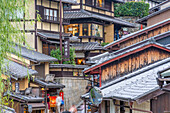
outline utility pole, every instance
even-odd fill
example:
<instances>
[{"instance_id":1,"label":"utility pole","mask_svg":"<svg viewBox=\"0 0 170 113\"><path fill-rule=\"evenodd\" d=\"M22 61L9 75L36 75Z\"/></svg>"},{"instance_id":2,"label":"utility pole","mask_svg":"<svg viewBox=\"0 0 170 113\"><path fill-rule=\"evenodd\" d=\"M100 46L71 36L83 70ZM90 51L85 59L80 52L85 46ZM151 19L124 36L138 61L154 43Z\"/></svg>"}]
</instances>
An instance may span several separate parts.
<instances>
[{"instance_id":1,"label":"utility pole","mask_svg":"<svg viewBox=\"0 0 170 113\"><path fill-rule=\"evenodd\" d=\"M62 63L62 0L60 0L60 45L61 57L61 65Z\"/></svg>"}]
</instances>

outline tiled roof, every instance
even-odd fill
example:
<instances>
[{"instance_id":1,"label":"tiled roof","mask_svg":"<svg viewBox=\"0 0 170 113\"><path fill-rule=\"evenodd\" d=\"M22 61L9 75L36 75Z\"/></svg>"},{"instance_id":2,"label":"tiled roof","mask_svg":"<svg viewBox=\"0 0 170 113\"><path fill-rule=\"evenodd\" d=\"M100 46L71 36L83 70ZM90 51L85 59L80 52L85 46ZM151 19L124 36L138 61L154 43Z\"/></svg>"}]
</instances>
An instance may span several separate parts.
<instances>
[{"instance_id":1,"label":"tiled roof","mask_svg":"<svg viewBox=\"0 0 170 113\"><path fill-rule=\"evenodd\" d=\"M78 65L64 64L50 64L50 68L72 68L79 69L83 69L89 67L86 65Z\"/></svg>"},{"instance_id":2,"label":"tiled roof","mask_svg":"<svg viewBox=\"0 0 170 113\"><path fill-rule=\"evenodd\" d=\"M37 35L45 39L50 39L48 40L53 39L54 40L60 40L60 35L56 33L52 33L42 32L37 32ZM70 41L73 42L79 42L79 41L78 37L74 36L71 36L67 34L65 34L64 36L63 34L62 40L64 40L64 37L69 37ZM58 41L53 41L52 43L58 43L56 42ZM59 43L61 43L59 41L58 42Z\"/></svg>"},{"instance_id":3,"label":"tiled roof","mask_svg":"<svg viewBox=\"0 0 170 113\"><path fill-rule=\"evenodd\" d=\"M16 113L14 109L3 105L0 105L0 109L1 113Z\"/></svg>"},{"instance_id":4,"label":"tiled roof","mask_svg":"<svg viewBox=\"0 0 170 113\"><path fill-rule=\"evenodd\" d=\"M24 78L28 76L29 75L34 75L38 73L37 71L30 69L27 68L19 64L12 61L6 60L5 61L5 67L6 69L5 74L11 75L12 77L12 78L16 79L20 78Z\"/></svg>"},{"instance_id":5,"label":"tiled roof","mask_svg":"<svg viewBox=\"0 0 170 113\"><path fill-rule=\"evenodd\" d=\"M94 18L102 20L116 24L119 24L123 26L131 27L135 27L136 26L132 23L130 23L126 21L116 18L113 18L97 14L88 12L89 11L81 10L77 10L75 11L64 11L64 18L69 19L76 19L80 18L78 19L83 18Z\"/></svg>"},{"instance_id":6,"label":"tiled roof","mask_svg":"<svg viewBox=\"0 0 170 113\"><path fill-rule=\"evenodd\" d=\"M110 83L106 84L101 88L103 93L104 93L104 97L110 97L122 99L129 100L136 100L139 98L159 89L159 87L157 83L156 78L158 77L157 73L158 71L168 67L170 67L170 58L168 58L163 60L146 67L145 67L127 75L125 75L125 76L115 80Z\"/></svg>"},{"instance_id":7,"label":"tiled roof","mask_svg":"<svg viewBox=\"0 0 170 113\"><path fill-rule=\"evenodd\" d=\"M34 62L44 62L57 61L57 59L53 57L40 53L33 50L28 49L25 47L21 47L20 49L20 47L16 45L17 46L13 47L16 51L21 52L21 56Z\"/></svg>"},{"instance_id":8,"label":"tiled roof","mask_svg":"<svg viewBox=\"0 0 170 113\"><path fill-rule=\"evenodd\" d=\"M99 65L104 63L105 62L118 57L122 55L133 51L144 47L151 44L154 44L164 48L168 50L170 50L170 48L169 48L165 46L155 42L153 38L152 38L145 40L132 45L127 47L111 53L109 54L104 55L103 57L99 57L99 58L93 60L92 58L92 63L97 63L93 65L87 68L86 68L83 70L84 72L90 69L98 66Z\"/></svg>"},{"instance_id":9,"label":"tiled roof","mask_svg":"<svg viewBox=\"0 0 170 113\"><path fill-rule=\"evenodd\" d=\"M163 9L150 14L149 15L142 18L136 21L136 23L140 23L144 24L145 23L146 25L146 21L150 18L154 16L158 15L166 11L170 10L170 6L168 7L167 7Z\"/></svg>"},{"instance_id":10,"label":"tiled roof","mask_svg":"<svg viewBox=\"0 0 170 113\"><path fill-rule=\"evenodd\" d=\"M10 98L14 98L13 97L16 98L20 99L27 102L41 102L45 99L41 97L40 97L26 96L26 95L11 93L13 92L10 92L6 93L8 92L4 93L4 96L10 95ZM15 100L16 99L14 99L14 100Z\"/></svg>"},{"instance_id":11,"label":"tiled roof","mask_svg":"<svg viewBox=\"0 0 170 113\"><path fill-rule=\"evenodd\" d=\"M100 45L98 42L85 42L81 43L72 43L72 47L75 48L76 51L84 51L82 50L87 51L97 50L101 50L105 49L101 46Z\"/></svg>"},{"instance_id":12,"label":"tiled roof","mask_svg":"<svg viewBox=\"0 0 170 113\"><path fill-rule=\"evenodd\" d=\"M137 34L148 30L159 25L163 25L161 24L168 22L169 24L170 19L166 19L168 20L165 20L153 25L145 28L142 30L140 30L136 32L126 35L119 39L110 43L103 47L107 48L112 45L114 45L114 44L126 39L132 36L135 36Z\"/></svg>"},{"instance_id":13,"label":"tiled roof","mask_svg":"<svg viewBox=\"0 0 170 113\"><path fill-rule=\"evenodd\" d=\"M159 89L159 87L157 83L156 78L158 77L157 73L158 71L169 67L170 69L170 58L168 58L161 61L155 63L143 68L126 75L122 77L116 79L110 82L105 84L100 88L103 93L105 99L106 98L112 98L124 100L129 101L134 101L150 93ZM82 98L89 98L88 93L84 95L82 95Z\"/></svg>"},{"instance_id":14,"label":"tiled roof","mask_svg":"<svg viewBox=\"0 0 170 113\"><path fill-rule=\"evenodd\" d=\"M53 82L48 82L48 83L43 80L42 80L35 78L36 79L32 80L33 82L38 84L44 87L49 88L64 88L65 86L64 85Z\"/></svg>"},{"instance_id":15,"label":"tiled roof","mask_svg":"<svg viewBox=\"0 0 170 113\"><path fill-rule=\"evenodd\" d=\"M77 4L77 0L62 0L63 3L76 4ZM51 1L58 1L59 2L61 0L48 0Z\"/></svg>"}]
</instances>

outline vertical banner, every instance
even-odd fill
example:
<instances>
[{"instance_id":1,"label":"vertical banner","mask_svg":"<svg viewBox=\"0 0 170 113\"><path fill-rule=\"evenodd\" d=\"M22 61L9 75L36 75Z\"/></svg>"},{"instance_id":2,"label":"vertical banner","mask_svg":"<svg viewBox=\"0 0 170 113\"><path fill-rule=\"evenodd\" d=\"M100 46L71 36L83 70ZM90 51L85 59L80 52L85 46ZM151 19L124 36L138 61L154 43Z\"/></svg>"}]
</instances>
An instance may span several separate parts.
<instances>
[{"instance_id":1,"label":"vertical banner","mask_svg":"<svg viewBox=\"0 0 170 113\"><path fill-rule=\"evenodd\" d=\"M64 37L64 56L65 60L69 60L70 54L70 44L69 37Z\"/></svg>"}]
</instances>

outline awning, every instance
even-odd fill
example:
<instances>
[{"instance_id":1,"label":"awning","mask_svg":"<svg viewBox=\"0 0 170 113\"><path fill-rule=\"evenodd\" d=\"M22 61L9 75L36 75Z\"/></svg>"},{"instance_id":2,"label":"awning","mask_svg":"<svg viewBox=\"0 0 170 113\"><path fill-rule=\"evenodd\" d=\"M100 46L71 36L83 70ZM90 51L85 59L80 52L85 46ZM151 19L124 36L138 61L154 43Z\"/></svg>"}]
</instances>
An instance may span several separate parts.
<instances>
[{"instance_id":1,"label":"awning","mask_svg":"<svg viewBox=\"0 0 170 113\"><path fill-rule=\"evenodd\" d=\"M50 88L58 88L58 89L66 87L64 86L66 85L59 84L55 82L46 82L43 80L38 79L35 79L31 81L35 83L36 83L43 87Z\"/></svg>"},{"instance_id":2,"label":"awning","mask_svg":"<svg viewBox=\"0 0 170 113\"><path fill-rule=\"evenodd\" d=\"M59 33L55 33L41 32L37 32L37 35L42 38L50 42L51 43L61 43L58 41L51 41L54 40L60 40L60 34ZM62 35L62 39L63 41L65 37L68 37L70 40L70 42L78 42L81 40L77 38L79 37L73 36L72 37L70 33L63 33Z\"/></svg>"},{"instance_id":3,"label":"awning","mask_svg":"<svg viewBox=\"0 0 170 113\"><path fill-rule=\"evenodd\" d=\"M41 110L46 108L46 106L42 103L29 103L27 104L28 106L31 105L32 106L32 110Z\"/></svg>"},{"instance_id":4,"label":"awning","mask_svg":"<svg viewBox=\"0 0 170 113\"><path fill-rule=\"evenodd\" d=\"M75 51L89 51L100 50L104 50L104 48L97 42L85 42L83 43L74 43L73 42L72 47L75 48Z\"/></svg>"}]
</instances>

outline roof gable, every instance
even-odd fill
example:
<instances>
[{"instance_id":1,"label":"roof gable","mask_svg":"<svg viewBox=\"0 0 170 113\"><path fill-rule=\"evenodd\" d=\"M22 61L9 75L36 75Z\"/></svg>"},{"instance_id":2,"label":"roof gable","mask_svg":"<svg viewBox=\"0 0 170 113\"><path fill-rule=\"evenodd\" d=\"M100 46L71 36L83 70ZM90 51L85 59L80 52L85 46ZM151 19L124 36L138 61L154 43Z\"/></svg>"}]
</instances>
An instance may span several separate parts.
<instances>
[{"instance_id":1,"label":"roof gable","mask_svg":"<svg viewBox=\"0 0 170 113\"><path fill-rule=\"evenodd\" d=\"M147 40L146 40L135 44L119 50L115 52L111 53L110 54L105 56L104 58L100 58L100 59L96 61L97 63L89 67L84 70L84 73L87 73L93 70L103 66L117 60L119 60L125 57L136 53L151 47L155 47L166 51L169 52L170 52L170 48L164 46L158 43L156 43L152 38Z\"/></svg>"}]
</instances>

